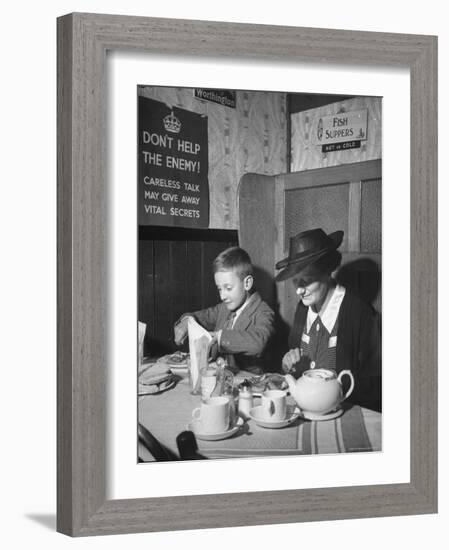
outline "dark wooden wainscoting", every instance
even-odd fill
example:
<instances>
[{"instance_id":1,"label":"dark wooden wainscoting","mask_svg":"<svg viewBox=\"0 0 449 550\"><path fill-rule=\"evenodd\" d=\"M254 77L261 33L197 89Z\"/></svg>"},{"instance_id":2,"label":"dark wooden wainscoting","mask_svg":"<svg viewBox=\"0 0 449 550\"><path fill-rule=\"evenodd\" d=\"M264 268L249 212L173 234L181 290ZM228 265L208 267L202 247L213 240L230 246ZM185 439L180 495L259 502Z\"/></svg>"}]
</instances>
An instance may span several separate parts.
<instances>
[{"instance_id":1,"label":"dark wooden wainscoting","mask_svg":"<svg viewBox=\"0 0 449 550\"><path fill-rule=\"evenodd\" d=\"M181 314L211 306L217 303L219 299L212 273L212 261L224 249L238 244L238 234L235 230L194 229L148 226L139 226L138 286L138 303L139 320L147 324L144 354L148 355L172 352L176 350L173 338L173 325Z\"/></svg>"}]
</instances>

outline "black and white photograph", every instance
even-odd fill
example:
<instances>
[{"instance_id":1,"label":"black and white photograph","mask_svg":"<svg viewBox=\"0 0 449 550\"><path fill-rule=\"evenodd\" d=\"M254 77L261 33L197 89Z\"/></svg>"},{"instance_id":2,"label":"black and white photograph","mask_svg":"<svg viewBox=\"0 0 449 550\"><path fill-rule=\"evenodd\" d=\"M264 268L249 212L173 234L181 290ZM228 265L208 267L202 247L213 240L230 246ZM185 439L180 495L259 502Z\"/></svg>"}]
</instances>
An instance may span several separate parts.
<instances>
[{"instance_id":1,"label":"black and white photograph","mask_svg":"<svg viewBox=\"0 0 449 550\"><path fill-rule=\"evenodd\" d=\"M138 235L138 462L382 452L382 97L138 85L137 91Z\"/></svg>"}]
</instances>

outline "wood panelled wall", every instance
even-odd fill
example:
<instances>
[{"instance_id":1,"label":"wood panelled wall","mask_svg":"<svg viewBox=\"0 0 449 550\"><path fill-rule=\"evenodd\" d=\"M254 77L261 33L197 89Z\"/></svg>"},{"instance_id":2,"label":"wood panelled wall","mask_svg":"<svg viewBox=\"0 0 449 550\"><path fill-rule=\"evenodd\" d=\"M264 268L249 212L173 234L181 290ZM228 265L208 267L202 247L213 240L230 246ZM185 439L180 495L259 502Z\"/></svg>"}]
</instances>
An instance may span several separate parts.
<instances>
[{"instance_id":1,"label":"wood panelled wall","mask_svg":"<svg viewBox=\"0 0 449 550\"><path fill-rule=\"evenodd\" d=\"M240 224L239 237L241 245L248 251L257 269L256 282L263 297L280 317L279 327L281 340L286 326L287 332L291 328L298 299L291 281L275 283L275 263L288 256L290 238L299 232L321 226L327 233L342 229L345 234L340 250L342 254L342 264L336 275L338 281L380 312L382 303L381 282L381 255L382 231L381 204L382 200L381 185L381 160L362 163L346 164L330 168L285 174L271 177L248 173L242 180L240 188ZM256 203L252 197L257 189L259 199Z\"/></svg>"},{"instance_id":2,"label":"wood panelled wall","mask_svg":"<svg viewBox=\"0 0 449 550\"><path fill-rule=\"evenodd\" d=\"M237 91L237 109L195 99L191 88L139 86L138 91L140 95L204 115L208 117L210 209L210 228L231 229L238 229L238 211L237 192L240 179L246 172L256 172L262 174L273 175L287 172L287 142L286 93L279 93L248 91Z\"/></svg>"},{"instance_id":3,"label":"wood panelled wall","mask_svg":"<svg viewBox=\"0 0 449 550\"><path fill-rule=\"evenodd\" d=\"M139 232L139 264L138 268L139 308L139 320L147 324L144 355L159 355L177 350L173 338L173 324L183 313L208 307L218 303L219 299L212 272L212 261L224 249L238 244L237 231L198 230L175 228L141 226Z\"/></svg>"},{"instance_id":4,"label":"wood panelled wall","mask_svg":"<svg viewBox=\"0 0 449 550\"><path fill-rule=\"evenodd\" d=\"M382 99L378 97L356 97L345 101L334 103L317 108L291 115L291 172L295 172L344 164L349 164L382 158L382 134L381 130L382 114ZM321 153L321 147L313 144L311 133L313 122L316 116L327 116L343 111L348 112L358 110L368 108L368 121L367 125L368 139L362 142L360 149L352 149L325 153Z\"/></svg>"}]
</instances>

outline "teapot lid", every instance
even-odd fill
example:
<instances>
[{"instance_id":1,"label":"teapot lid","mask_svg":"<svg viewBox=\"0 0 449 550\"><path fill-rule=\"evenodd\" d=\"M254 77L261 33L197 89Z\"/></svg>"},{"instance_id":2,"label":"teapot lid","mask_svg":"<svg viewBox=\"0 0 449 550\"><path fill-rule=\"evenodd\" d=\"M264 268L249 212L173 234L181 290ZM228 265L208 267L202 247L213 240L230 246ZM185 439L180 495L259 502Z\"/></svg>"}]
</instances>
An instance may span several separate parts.
<instances>
[{"instance_id":1,"label":"teapot lid","mask_svg":"<svg viewBox=\"0 0 449 550\"><path fill-rule=\"evenodd\" d=\"M331 380L336 378L337 376L335 371L330 369L318 368L320 369L312 369L305 371L303 375L309 378L323 380Z\"/></svg>"}]
</instances>

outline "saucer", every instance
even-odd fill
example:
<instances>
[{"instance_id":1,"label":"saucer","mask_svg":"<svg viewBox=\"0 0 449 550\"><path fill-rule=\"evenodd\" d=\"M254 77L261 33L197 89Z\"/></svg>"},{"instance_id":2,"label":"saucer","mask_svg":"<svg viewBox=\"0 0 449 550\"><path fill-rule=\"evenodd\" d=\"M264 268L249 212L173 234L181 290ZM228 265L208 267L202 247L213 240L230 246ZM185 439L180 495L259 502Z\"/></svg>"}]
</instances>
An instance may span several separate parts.
<instances>
[{"instance_id":1,"label":"saucer","mask_svg":"<svg viewBox=\"0 0 449 550\"><path fill-rule=\"evenodd\" d=\"M232 428L222 432L210 434L211 433L201 433L201 424L199 420L191 420L193 421L187 425L187 430L192 431L198 439L209 441L213 441L225 439L230 437L236 433L243 426L244 422L242 418L238 417L235 424Z\"/></svg>"},{"instance_id":2,"label":"saucer","mask_svg":"<svg viewBox=\"0 0 449 550\"><path fill-rule=\"evenodd\" d=\"M170 389L175 386L176 380L172 378L161 384L145 384L139 383L138 396L146 395L155 395L166 391Z\"/></svg>"},{"instance_id":3,"label":"saucer","mask_svg":"<svg viewBox=\"0 0 449 550\"><path fill-rule=\"evenodd\" d=\"M249 411L249 415L251 419L255 421L258 426L266 428L276 429L285 427L289 425L295 421L300 415L298 408L291 406L287 406L287 414L285 419L281 420L269 420L262 417L262 406L258 406L254 407Z\"/></svg>"},{"instance_id":4,"label":"saucer","mask_svg":"<svg viewBox=\"0 0 449 550\"><path fill-rule=\"evenodd\" d=\"M344 408L340 407L335 410L325 414L320 414L302 410L300 412L300 416L306 419L313 421L323 421L332 420L337 418L343 414L343 409Z\"/></svg>"}]
</instances>

